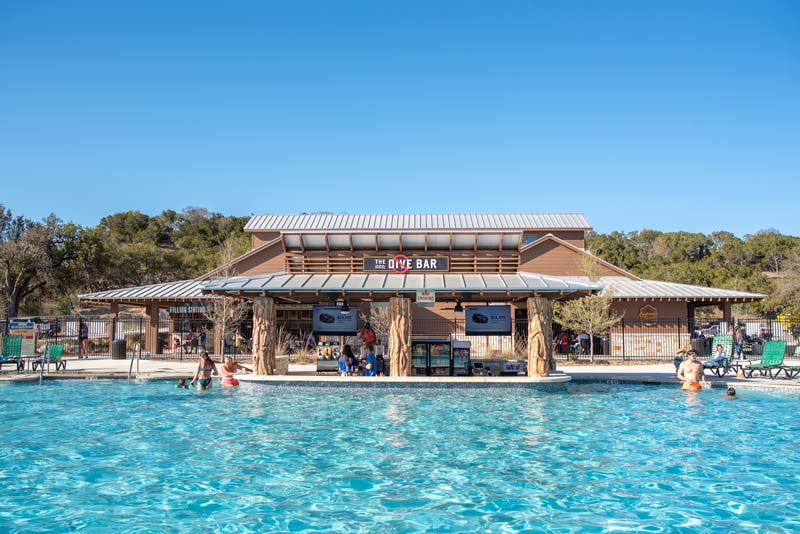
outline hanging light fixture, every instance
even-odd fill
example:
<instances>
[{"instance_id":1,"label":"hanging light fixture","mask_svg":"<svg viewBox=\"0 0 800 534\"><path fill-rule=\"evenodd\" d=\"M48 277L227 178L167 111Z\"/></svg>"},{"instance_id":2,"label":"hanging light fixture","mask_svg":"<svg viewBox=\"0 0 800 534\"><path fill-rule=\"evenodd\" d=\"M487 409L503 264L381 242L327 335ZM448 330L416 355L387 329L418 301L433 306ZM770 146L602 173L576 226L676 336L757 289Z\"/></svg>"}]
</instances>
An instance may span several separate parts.
<instances>
[{"instance_id":1,"label":"hanging light fixture","mask_svg":"<svg viewBox=\"0 0 800 534\"><path fill-rule=\"evenodd\" d=\"M463 312L464 310L462 306L461 301L462 300L458 299L457 298L456 303L453 309L454 312L459 313Z\"/></svg>"}]
</instances>

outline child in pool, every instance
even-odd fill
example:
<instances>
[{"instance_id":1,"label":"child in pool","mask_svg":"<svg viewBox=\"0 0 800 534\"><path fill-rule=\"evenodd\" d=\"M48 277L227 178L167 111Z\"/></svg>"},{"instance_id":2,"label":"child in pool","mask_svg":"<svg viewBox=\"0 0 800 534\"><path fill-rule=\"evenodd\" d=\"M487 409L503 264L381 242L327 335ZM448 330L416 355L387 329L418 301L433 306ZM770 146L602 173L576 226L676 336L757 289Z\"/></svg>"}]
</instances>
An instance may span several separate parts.
<instances>
[{"instance_id":1,"label":"child in pool","mask_svg":"<svg viewBox=\"0 0 800 534\"><path fill-rule=\"evenodd\" d=\"M251 370L236 362L230 356L226 356L223 360L221 386L225 387L228 386L239 386L239 381L233 375L238 371L252 372Z\"/></svg>"},{"instance_id":2,"label":"child in pool","mask_svg":"<svg viewBox=\"0 0 800 534\"><path fill-rule=\"evenodd\" d=\"M186 380L185 378L181 378L178 380L178 384L175 387L177 388L188 389L189 386L187 385Z\"/></svg>"}]
</instances>

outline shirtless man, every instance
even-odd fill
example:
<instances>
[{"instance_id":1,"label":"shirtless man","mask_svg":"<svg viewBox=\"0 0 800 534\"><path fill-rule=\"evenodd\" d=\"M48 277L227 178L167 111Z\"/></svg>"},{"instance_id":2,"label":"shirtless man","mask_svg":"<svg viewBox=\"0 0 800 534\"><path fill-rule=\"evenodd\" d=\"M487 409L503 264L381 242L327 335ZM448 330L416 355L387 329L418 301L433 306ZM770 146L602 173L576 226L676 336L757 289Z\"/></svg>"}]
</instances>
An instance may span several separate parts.
<instances>
[{"instance_id":1,"label":"shirtless man","mask_svg":"<svg viewBox=\"0 0 800 534\"><path fill-rule=\"evenodd\" d=\"M691 349L688 353L688 359L683 362L678 369L677 374L678 379L682 381L682 389L696 391L700 391L703 385L711 386L705 381L703 364L698 359L698 352Z\"/></svg>"}]
</instances>

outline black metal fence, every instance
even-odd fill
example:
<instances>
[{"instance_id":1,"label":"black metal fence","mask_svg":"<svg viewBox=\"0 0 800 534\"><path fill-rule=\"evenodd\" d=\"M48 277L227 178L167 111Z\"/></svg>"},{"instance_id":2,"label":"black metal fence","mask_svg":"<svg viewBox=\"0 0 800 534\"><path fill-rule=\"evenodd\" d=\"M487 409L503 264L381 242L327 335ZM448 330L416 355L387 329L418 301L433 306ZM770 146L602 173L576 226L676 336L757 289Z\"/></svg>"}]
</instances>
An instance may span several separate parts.
<instances>
[{"instance_id":1,"label":"black metal fence","mask_svg":"<svg viewBox=\"0 0 800 534\"><path fill-rule=\"evenodd\" d=\"M244 320L229 328L219 344L216 339L218 331L207 319L179 317L159 320L155 350L148 351L148 318L141 316L120 317L60 316L56 317L36 317L36 353L41 354L46 343L63 344L65 358L111 358L113 341L124 341L125 353L129 355L141 350L142 357L163 360L187 360L197 358L200 351L205 350L216 356L229 355L240 361L251 360L253 325L252 320ZM706 356L713 352L712 341L716 334L732 333L734 325L738 325L743 333L743 352L747 355L760 355L764 342L771 340L787 341L787 355L799 353L800 325L789 321L755 318L740 318L733 321L670 319L646 320L623 319L605 336L594 336L593 356L590 356L591 341L587 334L564 329L554 323L552 348L556 359L562 361L586 361L590 359L612 361L671 361L679 349L691 346ZM471 358L527 359L527 319L514 320L511 334L503 336L484 336L466 335L464 319L414 320L412 330L414 336L433 338L439 337L471 342ZM287 319L278 321L278 351L291 356L293 361L302 363L315 361L318 343L334 340L357 347L359 343L357 337L315 336L310 319ZM374 324L379 345L388 346L386 328ZM8 331L8 321L0 319L0 330Z\"/></svg>"}]
</instances>

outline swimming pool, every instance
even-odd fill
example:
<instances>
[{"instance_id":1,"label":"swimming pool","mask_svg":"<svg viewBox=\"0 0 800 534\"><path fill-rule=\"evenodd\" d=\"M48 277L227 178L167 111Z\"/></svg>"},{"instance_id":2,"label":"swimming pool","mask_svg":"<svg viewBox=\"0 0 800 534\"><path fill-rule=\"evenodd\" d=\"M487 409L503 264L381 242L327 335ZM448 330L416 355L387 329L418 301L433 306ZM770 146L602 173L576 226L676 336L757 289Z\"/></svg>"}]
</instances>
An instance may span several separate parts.
<instances>
[{"instance_id":1,"label":"swimming pool","mask_svg":"<svg viewBox=\"0 0 800 534\"><path fill-rule=\"evenodd\" d=\"M668 386L572 384L558 393L533 389L335 388L246 385L234 391L179 390L163 380L130 385L123 381L50 381L41 387L28 384L0 384L0 531L167 532L618 532L797 532L800 528L800 474L798 409L800 396L741 391L737 400L725 400L722 390L689 394Z\"/></svg>"}]
</instances>

